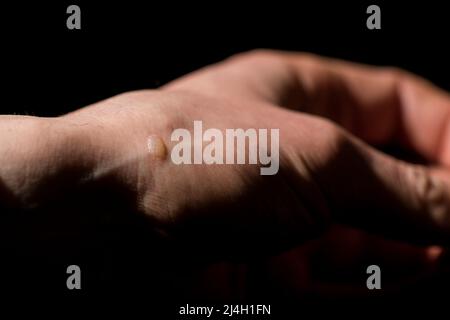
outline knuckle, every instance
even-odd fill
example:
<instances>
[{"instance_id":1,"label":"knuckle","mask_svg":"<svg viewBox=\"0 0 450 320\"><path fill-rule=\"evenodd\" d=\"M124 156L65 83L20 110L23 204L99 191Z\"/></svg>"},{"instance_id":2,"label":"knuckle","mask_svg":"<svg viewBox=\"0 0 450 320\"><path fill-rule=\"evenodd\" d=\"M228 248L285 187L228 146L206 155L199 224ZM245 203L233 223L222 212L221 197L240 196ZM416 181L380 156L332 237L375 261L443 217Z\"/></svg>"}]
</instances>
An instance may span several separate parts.
<instances>
[{"instance_id":1,"label":"knuckle","mask_svg":"<svg viewBox=\"0 0 450 320\"><path fill-rule=\"evenodd\" d=\"M252 63L272 62L281 61L283 60L283 56L281 52L275 50L265 49L254 49L254 50L238 53L231 56L231 57L226 60L231 63L246 63L254 64Z\"/></svg>"},{"instance_id":2,"label":"knuckle","mask_svg":"<svg viewBox=\"0 0 450 320\"><path fill-rule=\"evenodd\" d=\"M414 77L412 74L405 70L397 67L390 66L388 67L384 67L379 70L380 74L390 83L398 84L396 85L398 86L402 85L411 81Z\"/></svg>"},{"instance_id":3,"label":"knuckle","mask_svg":"<svg viewBox=\"0 0 450 320\"><path fill-rule=\"evenodd\" d=\"M385 73L388 76L394 79L399 79L403 77L407 74L406 71L400 68L392 66L388 66L381 69L381 72Z\"/></svg>"},{"instance_id":4,"label":"knuckle","mask_svg":"<svg viewBox=\"0 0 450 320\"><path fill-rule=\"evenodd\" d=\"M433 176L428 168L420 165L407 165L407 175L408 183L413 186L413 197L421 210L427 212L430 216L431 222L441 227L450 227L450 212L448 190L444 183Z\"/></svg>"},{"instance_id":5,"label":"knuckle","mask_svg":"<svg viewBox=\"0 0 450 320\"><path fill-rule=\"evenodd\" d=\"M432 182L431 177L428 170L424 166L418 165L412 165L402 164L402 165L406 171L406 175L407 183L412 186L413 197L419 201L425 201L436 192L439 192L438 187Z\"/></svg>"},{"instance_id":6,"label":"knuckle","mask_svg":"<svg viewBox=\"0 0 450 320\"><path fill-rule=\"evenodd\" d=\"M292 140L296 150L308 158L313 163L318 166L325 165L340 155L347 146L351 145L351 140L344 130L330 120L310 115L302 115L301 121L292 124L293 128L295 126L296 130L291 130L295 133Z\"/></svg>"},{"instance_id":7,"label":"knuckle","mask_svg":"<svg viewBox=\"0 0 450 320\"><path fill-rule=\"evenodd\" d=\"M346 143L348 142L348 138L347 134L345 134L344 130L332 121L331 120L319 118L316 124L316 132L320 133L320 135L324 138L320 139L322 145L321 147L326 150L331 150L338 149Z\"/></svg>"}]
</instances>

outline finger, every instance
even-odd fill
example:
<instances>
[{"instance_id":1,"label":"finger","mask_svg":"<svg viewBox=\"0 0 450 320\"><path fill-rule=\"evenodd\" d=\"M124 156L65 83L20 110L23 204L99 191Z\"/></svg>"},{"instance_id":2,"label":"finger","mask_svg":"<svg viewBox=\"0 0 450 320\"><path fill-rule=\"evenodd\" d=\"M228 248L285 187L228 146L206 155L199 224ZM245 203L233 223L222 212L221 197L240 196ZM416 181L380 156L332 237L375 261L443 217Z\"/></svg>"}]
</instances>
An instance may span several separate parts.
<instances>
[{"instance_id":1,"label":"finger","mask_svg":"<svg viewBox=\"0 0 450 320\"><path fill-rule=\"evenodd\" d=\"M393 68L376 68L330 59L320 58L315 56L298 54L285 54L285 59L295 75L297 85L288 93L289 99L281 97L284 101L289 101L292 107L326 117L340 124L357 136L370 143L379 144L393 143L401 145L416 152L428 160L443 164L450 165L450 134L449 126L450 108L450 95L430 83L409 73Z\"/></svg>"},{"instance_id":2,"label":"finger","mask_svg":"<svg viewBox=\"0 0 450 320\"><path fill-rule=\"evenodd\" d=\"M327 200L335 219L356 226L413 241L447 243L450 239L450 175L447 170L410 164L393 158L377 151L361 141L339 130L335 134L340 135L341 139L335 139L339 144L336 150L324 164L314 169L315 177Z\"/></svg>"},{"instance_id":3,"label":"finger","mask_svg":"<svg viewBox=\"0 0 450 320\"><path fill-rule=\"evenodd\" d=\"M401 70L393 68L372 67L301 53L287 53L265 50L258 50L234 56L223 63L208 67L169 84L168 88L186 88L220 96L262 99L275 104L329 118L365 141L374 144L398 144L416 152L427 160L450 165L449 138L450 96L427 81Z\"/></svg>"},{"instance_id":4,"label":"finger","mask_svg":"<svg viewBox=\"0 0 450 320\"><path fill-rule=\"evenodd\" d=\"M365 141L374 144L398 144L416 152L427 160L450 165L450 130L448 130L450 113L450 98L448 94L422 79L399 69L391 68L371 67L303 53L289 53L264 50L258 50L234 56L224 62L197 71L168 84L164 89L187 89L229 98L259 99L275 104L329 118Z\"/></svg>"},{"instance_id":5,"label":"finger","mask_svg":"<svg viewBox=\"0 0 450 320\"><path fill-rule=\"evenodd\" d=\"M429 282L431 277L437 274L441 257L444 249L438 246L417 246L404 242L388 239L374 234L370 234L360 230L340 226L331 230L323 240L311 261L311 269L316 271L312 283L311 290L322 296L338 297L344 294L360 296L373 294L366 286L366 280L369 276L366 272L368 266L375 265L380 267L382 275L382 284L383 292L396 292L408 289L421 290L421 285L425 282Z\"/></svg>"},{"instance_id":6,"label":"finger","mask_svg":"<svg viewBox=\"0 0 450 320\"><path fill-rule=\"evenodd\" d=\"M346 295L361 296L369 293L366 287L366 267L372 264L379 265L383 273L383 291L396 290L401 286L416 283L434 272L438 263L438 251L443 252L441 247L420 247L401 242L393 241L352 228L341 226L334 226L319 240L305 244L270 259L267 266L268 278L273 279L274 284L284 291L290 292L290 296L299 296L310 293L314 293L322 297L326 296L334 297Z\"/></svg>"},{"instance_id":7,"label":"finger","mask_svg":"<svg viewBox=\"0 0 450 320\"><path fill-rule=\"evenodd\" d=\"M393 240L357 229L341 225L335 225L322 237L317 249L314 254L312 263L322 266L321 270L324 277L330 277L334 279L341 277L347 277L350 281L361 282L361 273L364 277L367 266L374 264L379 265L383 270L385 280L394 282L403 278L410 278L411 276L433 271L437 264L440 256L443 251L442 247L436 246L417 246L406 242Z\"/></svg>"}]
</instances>

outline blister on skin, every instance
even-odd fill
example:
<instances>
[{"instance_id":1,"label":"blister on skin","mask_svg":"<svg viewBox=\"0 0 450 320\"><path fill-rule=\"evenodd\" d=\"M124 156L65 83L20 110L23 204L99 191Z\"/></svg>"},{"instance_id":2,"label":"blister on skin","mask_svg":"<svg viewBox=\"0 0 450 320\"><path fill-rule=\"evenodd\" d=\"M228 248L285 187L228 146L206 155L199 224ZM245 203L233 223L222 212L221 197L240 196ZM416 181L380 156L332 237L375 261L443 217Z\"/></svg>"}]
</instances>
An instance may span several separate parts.
<instances>
[{"instance_id":1,"label":"blister on skin","mask_svg":"<svg viewBox=\"0 0 450 320\"><path fill-rule=\"evenodd\" d=\"M148 137L147 143L148 151L151 157L155 159L161 160L165 160L167 156L167 150L166 146L164 142L159 136L156 135L152 135Z\"/></svg>"}]
</instances>

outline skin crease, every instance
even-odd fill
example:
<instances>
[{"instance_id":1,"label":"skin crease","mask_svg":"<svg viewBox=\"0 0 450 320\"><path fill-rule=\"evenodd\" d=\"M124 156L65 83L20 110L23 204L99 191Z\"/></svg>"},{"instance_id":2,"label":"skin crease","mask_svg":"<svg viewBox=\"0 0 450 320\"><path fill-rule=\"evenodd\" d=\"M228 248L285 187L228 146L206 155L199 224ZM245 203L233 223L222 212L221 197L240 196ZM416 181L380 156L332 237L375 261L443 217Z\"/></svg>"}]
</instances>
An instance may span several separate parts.
<instances>
[{"instance_id":1,"label":"skin crease","mask_svg":"<svg viewBox=\"0 0 450 320\"><path fill-rule=\"evenodd\" d=\"M384 257L405 256L392 264L398 267L417 265L432 271L442 249L436 246L421 247L366 234L364 229L401 240L437 245L447 244L450 233L450 222L448 129L449 95L423 80L393 68L373 68L309 55L260 50L238 55L178 79L159 89L125 93L54 119L42 120L50 138L59 130L65 133L53 143L45 144L58 151L58 158L47 161L65 178L77 162L77 173L69 175L74 181L82 180L95 190L98 182L105 179L124 195L131 209L149 218L150 228L169 238L201 251L213 247L222 258L238 252L286 252L264 261L265 272L281 286L287 286L297 294L318 290L333 292L343 289L324 286L309 273L311 252L319 252L321 258L336 265L361 266L361 255ZM280 171L275 176L261 176L257 165L174 165L170 160L170 151L175 144L169 138L175 128L193 129L193 120L202 120L205 128L255 128L280 129ZM4 184L12 190L13 203L44 202L37 191L44 186L56 193L66 179L37 175L37 184L21 184L20 192L14 190L19 169L13 167L1 176ZM414 151L429 161L428 166L414 165L394 158L373 148L385 144L393 144ZM215 266L198 275L199 279L223 279L230 270L243 267L228 263L224 268ZM232 285L224 281L213 293L217 296L240 295L226 288ZM360 242L350 241L333 246L334 240L355 232ZM349 252L347 262L330 258L343 246ZM71 161L64 160L66 139L72 140ZM348 227L334 227L335 223L343 223Z\"/></svg>"}]
</instances>

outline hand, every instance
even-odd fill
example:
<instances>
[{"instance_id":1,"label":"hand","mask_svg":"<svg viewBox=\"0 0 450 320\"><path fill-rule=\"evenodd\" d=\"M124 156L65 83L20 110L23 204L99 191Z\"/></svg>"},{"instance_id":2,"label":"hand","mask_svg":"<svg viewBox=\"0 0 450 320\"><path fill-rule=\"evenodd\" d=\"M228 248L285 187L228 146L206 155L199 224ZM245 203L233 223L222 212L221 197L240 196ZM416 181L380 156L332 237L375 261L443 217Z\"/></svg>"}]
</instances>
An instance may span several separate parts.
<instances>
[{"instance_id":1,"label":"hand","mask_svg":"<svg viewBox=\"0 0 450 320\"><path fill-rule=\"evenodd\" d=\"M152 228L167 236L182 240L197 240L225 248L278 248L313 238L333 222L342 222L409 240L431 242L449 240L449 173L450 155L447 148L449 96L425 81L401 71L389 68L372 68L309 55L263 51L257 51L239 55L179 79L157 90L125 93L56 119L38 120L44 123L47 140L42 143L53 152L29 152L32 156L39 155L40 162L27 172L20 172L20 163L1 177L14 202L24 205L42 202L42 185L54 196L69 181L75 185L80 183L99 194L106 183L120 195L113 200L126 202L132 210L150 217ZM169 140L175 128L192 129L194 120L202 120L204 128L233 129L264 128L280 130L280 170L273 176L260 175L259 165L226 164L176 165L171 160L170 153L176 142ZM382 153L372 146L391 144L417 152L430 163L426 166L409 164ZM168 152L165 158L152 155L147 148L148 137L156 135L161 138ZM40 169L44 164L51 169L50 174Z\"/></svg>"}]
</instances>

